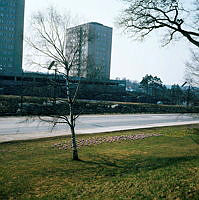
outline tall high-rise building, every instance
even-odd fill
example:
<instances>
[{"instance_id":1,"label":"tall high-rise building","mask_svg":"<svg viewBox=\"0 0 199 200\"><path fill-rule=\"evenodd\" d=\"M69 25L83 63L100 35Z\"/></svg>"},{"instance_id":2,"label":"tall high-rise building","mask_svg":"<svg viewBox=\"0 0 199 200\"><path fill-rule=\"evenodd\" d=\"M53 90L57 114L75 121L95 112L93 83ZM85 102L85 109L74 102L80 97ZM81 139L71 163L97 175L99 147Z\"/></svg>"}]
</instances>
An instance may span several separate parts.
<instances>
[{"instance_id":1,"label":"tall high-rise building","mask_svg":"<svg viewBox=\"0 0 199 200\"><path fill-rule=\"evenodd\" d=\"M1 72L10 73L21 73L22 71L22 65L23 43L23 38L24 16L24 12L25 0L0 0L0 75L2 73Z\"/></svg>"},{"instance_id":2,"label":"tall high-rise building","mask_svg":"<svg viewBox=\"0 0 199 200\"><path fill-rule=\"evenodd\" d=\"M85 41L87 42L81 46L80 44L80 56L79 63L78 67L73 70L71 74L73 76L77 76L79 71L83 70L83 74L82 72L80 76L87 78L100 79L110 79L110 70L111 60L112 38L112 28L110 27L105 26L102 24L94 22L84 24L69 29L70 32L73 33L73 30L79 30L80 32L79 36L81 41ZM83 31L87 32L85 33L87 34L81 34L82 30ZM86 36L87 37L86 41L85 38L81 38ZM84 61L85 59L86 57L86 62Z\"/></svg>"}]
</instances>

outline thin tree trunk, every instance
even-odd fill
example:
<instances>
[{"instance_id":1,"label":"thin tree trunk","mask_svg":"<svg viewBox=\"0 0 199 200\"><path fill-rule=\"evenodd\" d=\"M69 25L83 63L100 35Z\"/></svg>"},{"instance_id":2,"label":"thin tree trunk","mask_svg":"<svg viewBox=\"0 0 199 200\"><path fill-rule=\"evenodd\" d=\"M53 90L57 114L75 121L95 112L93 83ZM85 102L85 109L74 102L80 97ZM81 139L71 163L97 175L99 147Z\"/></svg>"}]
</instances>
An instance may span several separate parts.
<instances>
[{"instance_id":1,"label":"thin tree trunk","mask_svg":"<svg viewBox=\"0 0 199 200\"><path fill-rule=\"evenodd\" d=\"M71 132L72 148L72 159L75 160L79 160L77 146L76 139L75 128L75 124L73 107L72 103L69 105L70 109L70 126Z\"/></svg>"},{"instance_id":2,"label":"thin tree trunk","mask_svg":"<svg viewBox=\"0 0 199 200\"><path fill-rule=\"evenodd\" d=\"M72 159L75 160L79 160L77 148L76 137L74 126L70 126L71 132L72 146Z\"/></svg>"},{"instance_id":3,"label":"thin tree trunk","mask_svg":"<svg viewBox=\"0 0 199 200\"><path fill-rule=\"evenodd\" d=\"M76 140L75 127L74 111L73 108L73 101L71 97L70 91L69 80L69 71L67 71L66 84L67 95L69 108L69 116L70 114L69 124L71 132L72 148L72 159L75 160L79 160L77 146Z\"/></svg>"}]
</instances>

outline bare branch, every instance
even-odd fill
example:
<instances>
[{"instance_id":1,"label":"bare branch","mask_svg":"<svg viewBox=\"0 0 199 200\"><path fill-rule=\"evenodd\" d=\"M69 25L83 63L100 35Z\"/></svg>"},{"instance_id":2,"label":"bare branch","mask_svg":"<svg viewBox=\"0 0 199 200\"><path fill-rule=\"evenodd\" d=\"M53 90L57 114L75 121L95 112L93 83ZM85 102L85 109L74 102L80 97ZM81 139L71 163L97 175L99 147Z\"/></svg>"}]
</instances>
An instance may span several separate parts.
<instances>
[{"instance_id":1,"label":"bare branch","mask_svg":"<svg viewBox=\"0 0 199 200\"><path fill-rule=\"evenodd\" d=\"M198 24L195 24L194 29L193 27L191 31L189 27L185 24L186 17L185 13L190 12L194 16L195 12L199 13L197 8L194 13L194 11L185 11L185 10L179 0L164 0L166 1L158 0L122 0L128 3L128 9L123 10L122 14L118 20L118 24L122 26L127 31L132 34L133 38L140 38L142 39L157 29L165 29L171 34L167 40L167 41L171 42L173 38L174 34L180 34L184 37L188 39L193 45L199 47L199 39ZM164 36L166 38L168 34ZM199 14L196 15L199 16Z\"/></svg>"},{"instance_id":2,"label":"bare branch","mask_svg":"<svg viewBox=\"0 0 199 200\"><path fill-rule=\"evenodd\" d=\"M81 63L84 58L80 58L80 53L81 49L88 40L87 31L82 30L78 28L71 32L68 26L69 22L67 17L59 14L57 12L54 8L51 8L46 11L37 13L33 18L33 23L31 23L33 26L33 36L26 40L32 48L38 55L33 62L34 64L39 63L42 67L41 60L42 58L45 64L53 61L57 64L53 66L55 69L55 77L57 72L61 76L62 75L65 80L65 85L62 84L62 91L66 92L65 96L68 98L62 106L64 106L63 111L57 112L56 107L57 109L56 99L54 103L50 114L48 114L48 118L38 117L43 121L52 124L52 129L58 124L65 124L69 125L71 132L73 148L73 159L77 160L78 158L75 129L75 122L79 115L76 115L75 112L74 105L76 101L80 80L74 92L71 88L70 75L71 71L78 65L81 71ZM52 84L57 85L56 79L53 81L51 81ZM48 68L48 64L44 67Z\"/></svg>"},{"instance_id":3,"label":"bare branch","mask_svg":"<svg viewBox=\"0 0 199 200\"><path fill-rule=\"evenodd\" d=\"M199 51L198 53L197 49L192 49L191 52L191 57L190 61L186 63L186 72L185 77L186 75L186 80L189 80L187 81L194 83L197 87L199 84Z\"/></svg>"}]
</instances>

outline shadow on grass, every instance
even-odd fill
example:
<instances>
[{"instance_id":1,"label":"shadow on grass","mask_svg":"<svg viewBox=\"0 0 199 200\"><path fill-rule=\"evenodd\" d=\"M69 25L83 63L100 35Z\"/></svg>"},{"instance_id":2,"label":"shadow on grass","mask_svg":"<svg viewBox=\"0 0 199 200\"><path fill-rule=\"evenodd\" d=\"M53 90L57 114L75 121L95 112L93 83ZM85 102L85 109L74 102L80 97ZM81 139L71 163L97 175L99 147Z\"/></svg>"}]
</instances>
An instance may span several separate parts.
<instances>
[{"instance_id":1,"label":"shadow on grass","mask_svg":"<svg viewBox=\"0 0 199 200\"><path fill-rule=\"evenodd\" d=\"M46 177L52 176L61 177L74 178L74 173L76 178L85 179L91 179L99 177L119 177L124 176L130 174L134 174L143 173L159 169L163 169L169 167L174 167L179 168L178 165L186 164L186 162L190 162L195 161L199 163L199 156L193 156L171 157L155 157L141 156L135 155L120 159L103 155L96 154L94 155L89 155L89 160L83 160L76 162L75 160L71 166L67 165L66 167L57 165L57 167L49 168L47 171L46 168L32 172L33 176Z\"/></svg>"},{"instance_id":2,"label":"shadow on grass","mask_svg":"<svg viewBox=\"0 0 199 200\"><path fill-rule=\"evenodd\" d=\"M199 145L199 128L192 128L192 131L190 136L189 136L192 140L193 142Z\"/></svg>"},{"instance_id":3,"label":"shadow on grass","mask_svg":"<svg viewBox=\"0 0 199 200\"><path fill-rule=\"evenodd\" d=\"M97 172L101 174L99 175L110 176L120 176L129 174L133 173L134 174L142 172L145 172L162 168L164 168L172 166L176 166L181 163L188 162L199 158L198 156L193 156L173 157L166 157L162 158L158 157L141 157L143 156L137 157L130 157L126 159L116 159L108 157L98 155L97 159L92 159L97 161L80 161L94 167L96 171Z\"/></svg>"},{"instance_id":4,"label":"shadow on grass","mask_svg":"<svg viewBox=\"0 0 199 200\"><path fill-rule=\"evenodd\" d=\"M61 165L46 168L46 167L40 169L32 170L30 174L31 174L30 179L25 175L20 176L16 179L11 179L9 185L5 184L7 180L6 176L4 181L0 181L0 199L11 199L10 197L14 197L13 199L20 199L21 194L26 193L31 193L32 188L32 184L29 183L33 177L37 180L45 180L44 185L46 185L54 187L64 181L69 180L78 181L82 184L91 181L103 178L118 178L130 174L134 175L144 172L141 176L145 176L147 172L159 169L164 169L168 167L174 167L172 170L176 167L177 170L179 170L179 166L184 166L187 162L191 162L195 161L199 163L199 156L192 156L170 157L152 157L140 155L135 155L127 156L124 158L115 158L110 156L99 154L93 154L89 155L89 160L80 161L73 163L75 162L68 162L67 165ZM168 170L171 171L171 169Z\"/></svg>"}]
</instances>

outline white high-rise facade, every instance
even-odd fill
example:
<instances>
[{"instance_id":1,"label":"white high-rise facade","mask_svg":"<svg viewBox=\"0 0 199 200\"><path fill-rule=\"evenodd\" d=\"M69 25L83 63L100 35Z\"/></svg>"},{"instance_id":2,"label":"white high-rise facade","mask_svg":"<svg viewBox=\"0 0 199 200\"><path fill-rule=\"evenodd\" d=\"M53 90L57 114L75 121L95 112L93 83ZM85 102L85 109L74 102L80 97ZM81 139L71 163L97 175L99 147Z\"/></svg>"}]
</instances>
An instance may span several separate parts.
<instances>
[{"instance_id":1,"label":"white high-rise facade","mask_svg":"<svg viewBox=\"0 0 199 200\"><path fill-rule=\"evenodd\" d=\"M110 79L110 70L111 60L112 38L112 28L110 27L105 26L99 23L94 22L90 22L76 27L70 28L70 30L74 30L80 29L87 32L87 37L88 37L85 44L81 46L80 55L81 59L79 60L82 60L86 58L86 62L83 62L83 61L79 64L79 68L83 69L83 74L82 72L80 76L90 79L97 79L106 80ZM73 76L77 76L78 74L78 70L73 70L71 74ZM81 40L85 40L84 38Z\"/></svg>"}]
</instances>

